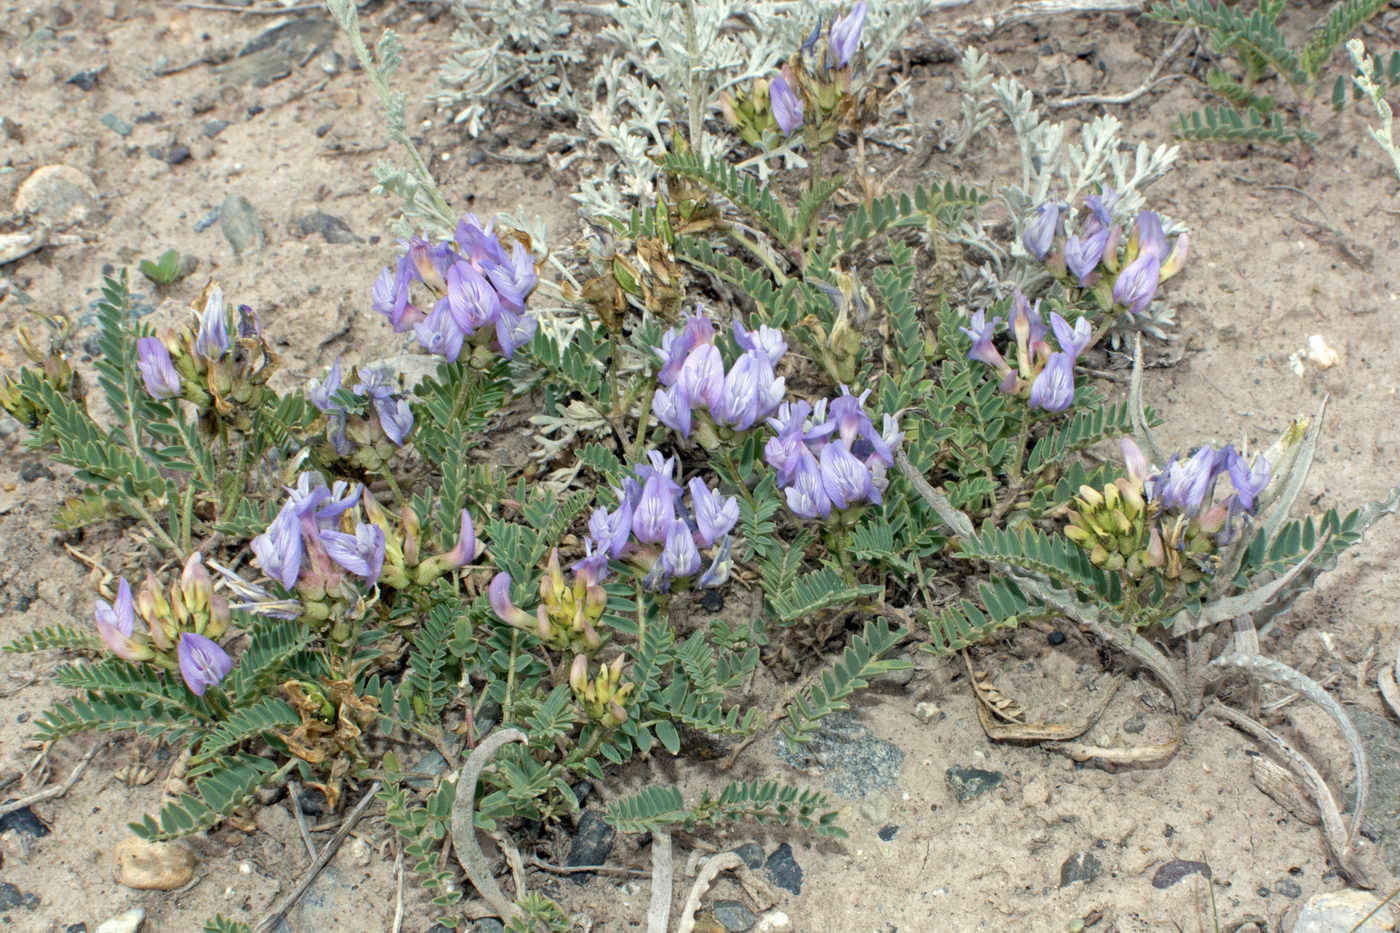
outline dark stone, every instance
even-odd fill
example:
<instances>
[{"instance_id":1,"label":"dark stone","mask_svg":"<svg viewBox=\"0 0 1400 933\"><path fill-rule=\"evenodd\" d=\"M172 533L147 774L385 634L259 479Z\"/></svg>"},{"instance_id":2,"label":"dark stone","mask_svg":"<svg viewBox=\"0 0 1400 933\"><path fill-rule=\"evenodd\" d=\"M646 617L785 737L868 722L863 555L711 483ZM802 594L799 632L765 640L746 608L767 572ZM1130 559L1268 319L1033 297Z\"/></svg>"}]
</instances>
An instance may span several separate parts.
<instances>
[{"instance_id":1,"label":"dark stone","mask_svg":"<svg viewBox=\"0 0 1400 933\"><path fill-rule=\"evenodd\" d=\"M31 719L31 712L26 711L16 715L16 722L21 724L26 723Z\"/></svg>"},{"instance_id":2,"label":"dark stone","mask_svg":"<svg viewBox=\"0 0 1400 933\"><path fill-rule=\"evenodd\" d=\"M314 787L307 787L302 789L298 799L302 812L309 816L320 816L327 812L327 799L323 791Z\"/></svg>"},{"instance_id":3,"label":"dark stone","mask_svg":"<svg viewBox=\"0 0 1400 933\"><path fill-rule=\"evenodd\" d=\"M716 589L706 589L702 594L699 601L702 608L709 612L717 613L723 610L724 604L724 599L723 594Z\"/></svg>"},{"instance_id":4,"label":"dark stone","mask_svg":"<svg viewBox=\"0 0 1400 933\"><path fill-rule=\"evenodd\" d=\"M593 790L593 786L591 782L587 780L581 780L570 786L572 791L578 804L581 806L587 801Z\"/></svg>"},{"instance_id":5,"label":"dark stone","mask_svg":"<svg viewBox=\"0 0 1400 933\"><path fill-rule=\"evenodd\" d=\"M0 833L12 831L25 834L35 838L41 838L49 835L49 828L35 816L29 807L24 807L0 817ZM12 802L13 798L5 802Z\"/></svg>"},{"instance_id":6,"label":"dark stone","mask_svg":"<svg viewBox=\"0 0 1400 933\"><path fill-rule=\"evenodd\" d=\"M176 143L170 147L163 156L163 160L172 165L177 165L189 160L192 154L189 148L182 144Z\"/></svg>"},{"instance_id":7,"label":"dark stone","mask_svg":"<svg viewBox=\"0 0 1400 933\"><path fill-rule=\"evenodd\" d=\"M716 921L729 933L744 933L752 927L758 918L742 903L734 900L721 900L713 903L711 911Z\"/></svg>"},{"instance_id":8,"label":"dark stone","mask_svg":"<svg viewBox=\"0 0 1400 933\"><path fill-rule=\"evenodd\" d=\"M248 117L251 118L255 117L265 112L265 108L257 104L255 104L248 107L246 111Z\"/></svg>"},{"instance_id":9,"label":"dark stone","mask_svg":"<svg viewBox=\"0 0 1400 933\"><path fill-rule=\"evenodd\" d=\"M755 843L744 843L732 851L740 857L749 869L756 870L764 866L765 855L761 846Z\"/></svg>"},{"instance_id":10,"label":"dark stone","mask_svg":"<svg viewBox=\"0 0 1400 933\"><path fill-rule=\"evenodd\" d=\"M775 849L766 862L766 869L769 879L779 887L794 894L800 894L803 880L803 871L795 860L791 846L787 843L783 843Z\"/></svg>"},{"instance_id":11,"label":"dark stone","mask_svg":"<svg viewBox=\"0 0 1400 933\"><path fill-rule=\"evenodd\" d=\"M426 933L456 933L451 928L447 927L440 923L435 923Z\"/></svg>"},{"instance_id":12,"label":"dark stone","mask_svg":"<svg viewBox=\"0 0 1400 933\"><path fill-rule=\"evenodd\" d=\"M206 123L202 129L202 133L206 138L213 139L217 137L225 128L230 125L228 121L220 119L216 119Z\"/></svg>"},{"instance_id":13,"label":"dark stone","mask_svg":"<svg viewBox=\"0 0 1400 933\"><path fill-rule=\"evenodd\" d=\"M1060 889L1078 882L1091 883L1102 874L1103 866L1099 858L1090 852L1082 852L1071 856L1062 863L1060 871Z\"/></svg>"},{"instance_id":14,"label":"dark stone","mask_svg":"<svg viewBox=\"0 0 1400 933\"><path fill-rule=\"evenodd\" d=\"M341 218L319 211L298 218L297 227L300 236L308 236L319 233L327 243L340 244L362 242L362 238L355 235Z\"/></svg>"},{"instance_id":15,"label":"dark stone","mask_svg":"<svg viewBox=\"0 0 1400 933\"><path fill-rule=\"evenodd\" d=\"M73 85L84 91L90 91L97 86L99 76L106 70L104 65L97 68L81 71L71 76L65 83Z\"/></svg>"},{"instance_id":16,"label":"dark stone","mask_svg":"<svg viewBox=\"0 0 1400 933\"><path fill-rule=\"evenodd\" d=\"M19 888L12 884L0 882L0 911L6 911L21 907L32 912L38 907L40 902L36 894L21 892Z\"/></svg>"},{"instance_id":17,"label":"dark stone","mask_svg":"<svg viewBox=\"0 0 1400 933\"><path fill-rule=\"evenodd\" d=\"M484 918L475 922L471 928L471 933L504 933L505 928L501 921L495 918Z\"/></svg>"},{"instance_id":18,"label":"dark stone","mask_svg":"<svg viewBox=\"0 0 1400 933\"><path fill-rule=\"evenodd\" d=\"M808 742L796 746L780 733L774 743L780 758L793 767L803 770L815 769L823 775L825 786L838 796L854 799L864 797L874 791L895 787L904 758L904 752L892 743L878 737L860 721L859 714L854 710L844 710L825 717Z\"/></svg>"},{"instance_id":19,"label":"dark stone","mask_svg":"<svg viewBox=\"0 0 1400 933\"><path fill-rule=\"evenodd\" d=\"M602 865L610 855L615 842L616 832L606 821L599 810L585 810L580 818L564 865L571 867ZM592 877L592 873L578 873L569 876L575 884L584 884Z\"/></svg>"},{"instance_id":20,"label":"dark stone","mask_svg":"<svg viewBox=\"0 0 1400 933\"><path fill-rule=\"evenodd\" d=\"M1159 867L1153 876L1152 881L1153 888L1166 889L1176 884L1188 875L1198 873L1209 879L1213 876L1208 864L1201 861L1177 859L1166 863Z\"/></svg>"},{"instance_id":21,"label":"dark stone","mask_svg":"<svg viewBox=\"0 0 1400 933\"><path fill-rule=\"evenodd\" d=\"M1133 717L1125 721L1123 728L1126 733L1133 734L1137 734L1143 732L1146 727L1145 721L1139 717Z\"/></svg>"},{"instance_id":22,"label":"dark stone","mask_svg":"<svg viewBox=\"0 0 1400 933\"><path fill-rule=\"evenodd\" d=\"M1067 637L1061 632L1055 631L1047 634L1047 640L1050 645L1055 646L1061 645L1065 643Z\"/></svg>"},{"instance_id":23,"label":"dark stone","mask_svg":"<svg viewBox=\"0 0 1400 933\"><path fill-rule=\"evenodd\" d=\"M877 834L880 840L888 842L893 840L897 833L899 826L895 824L888 824L880 829Z\"/></svg>"},{"instance_id":24,"label":"dark stone","mask_svg":"<svg viewBox=\"0 0 1400 933\"><path fill-rule=\"evenodd\" d=\"M1274 892L1282 896L1290 898L1297 898L1301 896L1302 892L1301 887L1295 882L1289 878L1285 878L1275 883L1273 888Z\"/></svg>"},{"instance_id":25,"label":"dark stone","mask_svg":"<svg viewBox=\"0 0 1400 933\"><path fill-rule=\"evenodd\" d=\"M976 798L994 789L1002 784L1005 778L1004 773L963 766L957 766L946 769L945 779L959 801L964 803Z\"/></svg>"},{"instance_id":26,"label":"dark stone","mask_svg":"<svg viewBox=\"0 0 1400 933\"><path fill-rule=\"evenodd\" d=\"M20 477L23 482L31 483L41 478L52 480L54 475L41 461L32 460L24 463L20 471Z\"/></svg>"},{"instance_id":27,"label":"dark stone","mask_svg":"<svg viewBox=\"0 0 1400 933\"><path fill-rule=\"evenodd\" d=\"M377 245L382 239L380 235L376 234L370 236L367 242L371 245Z\"/></svg>"},{"instance_id":28,"label":"dark stone","mask_svg":"<svg viewBox=\"0 0 1400 933\"><path fill-rule=\"evenodd\" d=\"M139 115L134 118L136 123L141 124L151 124L159 122L163 119L161 114L152 110Z\"/></svg>"},{"instance_id":29,"label":"dark stone","mask_svg":"<svg viewBox=\"0 0 1400 933\"><path fill-rule=\"evenodd\" d=\"M69 926L64 929L64 933L88 933L88 929L85 923L80 922Z\"/></svg>"},{"instance_id":30,"label":"dark stone","mask_svg":"<svg viewBox=\"0 0 1400 933\"><path fill-rule=\"evenodd\" d=\"M196 233L202 232L212 226L220 220L222 211L220 207L216 207L202 217L195 223L193 228Z\"/></svg>"},{"instance_id":31,"label":"dark stone","mask_svg":"<svg viewBox=\"0 0 1400 933\"><path fill-rule=\"evenodd\" d=\"M332 127L329 123L319 125L314 131L314 133L317 138L324 138L330 131Z\"/></svg>"}]
</instances>

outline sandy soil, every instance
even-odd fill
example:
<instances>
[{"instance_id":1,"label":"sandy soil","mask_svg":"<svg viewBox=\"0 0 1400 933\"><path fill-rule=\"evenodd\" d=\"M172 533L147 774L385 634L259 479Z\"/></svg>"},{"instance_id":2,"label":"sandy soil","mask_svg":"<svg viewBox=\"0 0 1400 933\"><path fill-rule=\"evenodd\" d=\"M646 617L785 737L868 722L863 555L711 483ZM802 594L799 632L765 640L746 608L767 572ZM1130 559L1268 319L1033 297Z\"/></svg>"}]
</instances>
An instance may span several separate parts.
<instances>
[{"instance_id":1,"label":"sandy soil","mask_svg":"<svg viewBox=\"0 0 1400 933\"><path fill-rule=\"evenodd\" d=\"M320 53L263 88L239 84L206 63L155 78L152 65L224 58L274 21L129 0L0 3L0 113L18 127L3 139L0 211L35 167L58 163L83 171L96 186L101 204L70 232L82 238L0 267L11 293L0 300L0 366L17 365L13 332L28 307L82 321L109 266L130 266L145 305L186 304L213 274L229 293L257 308L284 355L285 379L300 380L338 356L379 355L393 335L367 308L371 278L392 257L392 202L369 195L371 165L385 156L376 100L362 76ZM851 839L838 843L760 827L737 827L715 844L791 842L807 878L803 893L778 903L802 931L1062 930L1073 917L1102 917L1092 930L1211 929L1211 905L1199 874L1163 891L1150 884L1156 868L1177 857L1210 863L1220 923L1255 914L1277 925L1307 895L1334 887L1318 831L1294 818L1249 781L1251 742L1213 720L1187 724L1183 751L1167 767L1106 774L1029 747L990 744L977 725L971 693L949 662L924 657L909 689L869 693L857 704L866 725L905 753L898 785L873 804L844 801ZM1151 190L1150 204L1193 228L1194 258L1170 290L1181 326L1170 344L1156 346L1148 393L1167 417L1166 438L1184 448L1206 441L1266 444L1293 417L1329 398L1328 429L1305 501L1316 511L1374 500L1396 481L1400 435L1394 430L1400 367L1392 325L1400 314L1400 195L1356 113L1316 115L1322 138L1311 159L1238 147L1188 147L1178 168ZM260 815L256 834L228 826L188 843L201 859L197 883L176 894L127 890L112 879L111 851L130 821L156 808L170 761L148 743L117 737L67 796L34 807L49 835L0 834L0 878L39 898L4 915L14 930L57 931L138 905L148 909L147 931L189 930L217 911L252 922L299 877L307 858L282 804ZM77 551L129 572L113 532L61 538L48 525L52 510L77 487L64 468L20 449L20 431L0 437L0 606L5 636L90 616L93 574ZM1270 638L1267 649L1318 678L1336 672L1331 689L1347 704L1381 713L1373 677L1393 647L1400 523L1382 524ZM1047 100L1129 91L1140 84L1175 36L1167 27L1116 14L1043 18L976 40ZM410 117L453 206L488 214L501 208L544 218L554 245L570 243L579 230L566 196L575 179L483 156L507 139L469 140L418 103ZM1106 676L1097 658L1028 630L993 647L982 660L1045 720L1068 715ZM0 668L1 776L25 772L37 758L27 724L60 694L48 681L58 656L4 656ZM337 931L388 930L396 891L390 829L373 815L358 830L373 857L342 850L335 863L355 898ZM412 96L428 88L452 27L437 6L385 4L366 18L371 29L392 25L404 35L408 56L396 82ZM689 794L733 776L820 782L782 764L765 738L726 776L705 763L657 761L632 767L603 792L617 795L653 779L679 780ZM647 887L600 877L581 887L530 877L601 931L641 928ZM1163 742L1173 733L1158 692L1146 679L1127 682L1094 732L1121 744ZM955 66L915 31L906 59L920 127L956 119ZM1187 74L1112 112L1150 144L1167 139L1170 116L1205 99L1199 77ZM236 260L217 223L197 233L194 226L232 193L248 198L265 226L266 248ZM976 182L1016 156L983 140L958 164L939 152L905 178L932 171ZM196 273L160 292L134 274L135 263L170 247L198 258ZM1312 741L1330 778L1345 783L1348 766L1321 717L1291 706L1284 719ZM95 739L87 737L55 746L45 766L7 789L22 796L66 775ZM943 777L956 764L1004 772L1003 786L969 803L957 803ZM1316 333L1340 353L1340 366L1298 377L1287 362ZM362 242L332 243L297 228L315 210L338 216ZM1095 882L1060 888L1062 862L1087 850L1103 864ZM433 914L410 882L404 931L426 932ZM998 9L989 1L928 19L935 32ZM1367 44L1394 49L1400 12L1378 18ZM645 854L626 841L613 861L645 868ZM753 700L770 702L784 688L764 676ZM946 715L926 722L915 715L916 702L935 702ZM102 67L90 91L67 81L77 72ZM530 151L533 134L510 127L511 149ZM131 125L126 138L99 122L109 112ZM1058 113L1077 121L1102 109L1077 105ZM1187 72L1189 45L1162 73ZM1285 22L1296 33L1314 17L1305 9ZM1143 717L1147 731L1125 737L1124 722ZM160 158L178 145L190 151L177 165ZM1297 900L1277 891L1285 878L1302 890ZM229 121L213 139L204 132L211 120ZM875 835L886 824L900 826L889 842ZM711 897L740 896L727 880Z\"/></svg>"}]
</instances>

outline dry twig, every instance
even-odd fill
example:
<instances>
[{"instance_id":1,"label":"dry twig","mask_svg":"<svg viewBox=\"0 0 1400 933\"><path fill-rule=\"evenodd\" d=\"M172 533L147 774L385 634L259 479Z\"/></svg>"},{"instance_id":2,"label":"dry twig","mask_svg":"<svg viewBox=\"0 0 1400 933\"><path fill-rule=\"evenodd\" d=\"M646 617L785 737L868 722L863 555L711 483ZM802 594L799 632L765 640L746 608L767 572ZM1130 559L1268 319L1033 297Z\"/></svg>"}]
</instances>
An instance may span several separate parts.
<instances>
[{"instance_id":1,"label":"dry twig","mask_svg":"<svg viewBox=\"0 0 1400 933\"><path fill-rule=\"evenodd\" d=\"M512 742L527 742L526 736L518 729L506 728L498 730L485 738L471 754L456 778L456 793L452 808L450 836L459 861L476 890L505 921L520 914L519 908L506 896L493 877L478 844L474 822L474 798L480 774L498 749Z\"/></svg>"},{"instance_id":2,"label":"dry twig","mask_svg":"<svg viewBox=\"0 0 1400 933\"><path fill-rule=\"evenodd\" d=\"M108 743L104 741L99 743L89 750L80 760L63 783L46 788L28 796L0 805L0 817L40 802L63 796L76 784L98 752L106 747Z\"/></svg>"},{"instance_id":3,"label":"dry twig","mask_svg":"<svg viewBox=\"0 0 1400 933\"><path fill-rule=\"evenodd\" d=\"M652 852L651 893L647 916L647 933L667 933L672 899L672 881L673 875L672 842L670 834L663 828L653 833Z\"/></svg>"},{"instance_id":4,"label":"dry twig","mask_svg":"<svg viewBox=\"0 0 1400 933\"><path fill-rule=\"evenodd\" d=\"M738 855L732 852L725 852L712 857L707 861L697 877L683 908L677 933L693 933L695 925L695 914L699 909L701 899L721 872L742 867L744 863Z\"/></svg>"},{"instance_id":5,"label":"dry twig","mask_svg":"<svg viewBox=\"0 0 1400 933\"><path fill-rule=\"evenodd\" d=\"M319 856L309 831L308 824L300 803L300 787L298 782L290 781L288 785L289 795L293 812L299 831L312 862Z\"/></svg>"}]
</instances>

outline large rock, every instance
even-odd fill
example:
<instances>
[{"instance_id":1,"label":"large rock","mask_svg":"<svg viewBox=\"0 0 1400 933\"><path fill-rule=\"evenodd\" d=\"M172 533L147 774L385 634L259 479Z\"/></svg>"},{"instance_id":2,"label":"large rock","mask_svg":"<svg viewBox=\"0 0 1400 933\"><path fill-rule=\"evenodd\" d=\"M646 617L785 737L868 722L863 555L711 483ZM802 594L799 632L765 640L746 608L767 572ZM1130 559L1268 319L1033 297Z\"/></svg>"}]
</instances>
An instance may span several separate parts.
<instances>
[{"instance_id":1,"label":"large rock","mask_svg":"<svg viewBox=\"0 0 1400 933\"><path fill-rule=\"evenodd\" d=\"M1389 907L1382 908L1362 924L1362 919L1367 917L1381 902L1379 898L1369 893L1353 890L1342 890L1318 894L1309 899L1299 913L1292 933L1378 933L1396 930L1395 915Z\"/></svg>"},{"instance_id":2,"label":"large rock","mask_svg":"<svg viewBox=\"0 0 1400 933\"><path fill-rule=\"evenodd\" d=\"M59 227L81 223L98 207L99 195L94 183L82 172L67 165L55 164L36 168L15 192L13 207L15 213L32 215L43 223Z\"/></svg>"},{"instance_id":3,"label":"large rock","mask_svg":"<svg viewBox=\"0 0 1400 933\"><path fill-rule=\"evenodd\" d=\"M127 887L144 890L174 890L188 883L193 876L198 861L191 852L177 845L161 842L148 842L133 836L120 841L114 851L115 877L118 882Z\"/></svg>"}]
</instances>

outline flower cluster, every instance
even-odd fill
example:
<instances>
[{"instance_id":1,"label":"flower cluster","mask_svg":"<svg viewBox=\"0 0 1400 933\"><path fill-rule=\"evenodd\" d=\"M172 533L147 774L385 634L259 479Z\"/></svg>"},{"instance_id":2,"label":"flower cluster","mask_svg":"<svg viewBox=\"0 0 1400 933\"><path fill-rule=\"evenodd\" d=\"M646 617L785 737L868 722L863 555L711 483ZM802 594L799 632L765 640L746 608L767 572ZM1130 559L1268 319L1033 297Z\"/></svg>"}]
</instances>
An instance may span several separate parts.
<instances>
[{"instance_id":1,"label":"flower cluster","mask_svg":"<svg viewBox=\"0 0 1400 933\"><path fill-rule=\"evenodd\" d=\"M654 349L663 363L657 379L663 388L656 389L651 409L659 421L689 439L695 427L701 445L712 449L720 442L719 427L734 432L748 431L775 411L785 392L785 379L775 376L775 367L788 348L780 331L766 326L749 333L737 319L733 324L733 334L741 353L727 371L719 348L715 342L715 327L709 319L699 314L688 316L681 328L668 331L663 337L662 346Z\"/></svg>"},{"instance_id":2,"label":"flower cluster","mask_svg":"<svg viewBox=\"0 0 1400 933\"><path fill-rule=\"evenodd\" d=\"M765 459L776 470L778 486L783 489L790 508L799 518L827 519L832 512L856 508L867 502L881 504L883 491L888 484L884 474L894 465L894 452L903 437L895 418L887 414L883 418L883 431L877 431L863 407L870 390L856 397L843 385L841 395L829 402L820 399L815 409L805 401L783 403L778 416L767 421L777 434L765 444Z\"/></svg>"},{"instance_id":3,"label":"flower cluster","mask_svg":"<svg viewBox=\"0 0 1400 933\"><path fill-rule=\"evenodd\" d=\"M328 488L319 473L302 472L295 488L287 487L288 499L266 531L252 540L251 546L263 573L300 597L304 616L321 621L329 617L335 603L359 604L360 590L349 585L346 574L360 579L366 588L384 585L401 590L412 583L425 584L455 568L466 566L482 552L470 514L463 508L457 544L450 552L420 560L420 522L410 506L402 507L398 522L393 522L366 486L337 481Z\"/></svg>"},{"instance_id":4,"label":"flower cluster","mask_svg":"<svg viewBox=\"0 0 1400 933\"><path fill-rule=\"evenodd\" d=\"M627 477L618 493L619 505L614 509L596 508L590 518L585 546L587 556L575 566L582 572L592 573L600 580L606 573L608 559L627 559L646 571L644 585L653 591L668 592L675 582L699 575L697 586L719 586L729 578L730 534L740 515L736 497L722 497L696 476L684 488L690 492L688 507L685 502L681 485L674 479L675 460L650 450L647 463L636 468L634 477ZM709 566L700 572L708 555Z\"/></svg>"},{"instance_id":5,"label":"flower cluster","mask_svg":"<svg viewBox=\"0 0 1400 933\"><path fill-rule=\"evenodd\" d=\"M1161 217L1152 211L1140 211L1127 242L1123 244L1123 227L1113 221L1113 209L1122 196L1106 185L1100 194L1086 196L1079 231L1066 237L1065 218L1069 206L1061 202L1045 202L1023 232L1022 244L1033 257L1044 262L1070 282L1095 293L1103 307L1120 306L1135 314L1142 313L1150 304L1161 284L1183 268L1190 249L1189 235L1180 234L1170 243L1164 232Z\"/></svg>"},{"instance_id":6,"label":"flower cluster","mask_svg":"<svg viewBox=\"0 0 1400 933\"><path fill-rule=\"evenodd\" d=\"M598 723L606 728L613 728L627 721L629 715L621 703L633 692L634 684L621 682L624 660L621 654L609 664L601 665L597 674L591 681L588 676L588 657L581 654L576 656L570 669L569 683L576 699L590 721Z\"/></svg>"},{"instance_id":7,"label":"flower cluster","mask_svg":"<svg viewBox=\"0 0 1400 933\"><path fill-rule=\"evenodd\" d=\"M232 668L233 661L216 641L227 629L231 612L227 600L213 591L212 581L197 551L186 560L180 578L165 595L150 570L139 596L134 597L128 580L120 577L115 601L96 600L95 627L104 645L116 656L132 663L153 663L168 670L178 670L190 691L202 697L209 687L219 684Z\"/></svg>"},{"instance_id":8,"label":"flower cluster","mask_svg":"<svg viewBox=\"0 0 1400 933\"><path fill-rule=\"evenodd\" d=\"M1027 398L1031 407L1047 411L1064 411L1073 403L1075 392L1074 368L1077 359L1093 341L1092 329L1087 318L1079 317L1072 327L1059 313L1049 313L1049 329L1041 315L1039 299L1033 307L1020 291L1015 290L1008 329L1014 334L1017 366L1013 368L996 348L992 339L1002 319L996 316L987 322L985 311L978 311L970 317L971 328L960 328L973 342L968 357L993 367L1002 378L1001 391ZM1052 330L1059 348L1053 351L1047 337Z\"/></svg>"},{"instance_id":9,"label":"flower cluster","mask_svg":"<svg viewBox=\"0 0 1400 933\"><path fill-rule=\"evenodd\" d=\"M488 596L493 610L502 621L538 636L540 640L558 650L581 652L590 656L602 648L603 640L595 627L606 605L606 594L600 584L602 576L594 566L575 566L572 586L566 582L556 549L552 550L545 573L540 582L540 601L533 616L515 605L511 599L511 575L504 571L496 574L488 588Z\"/></svg>"},{"instance_id":10,"label":"flower cluster","mask_svg":"<svg viewBox=\"0 0 1400 933\"><path fill-rule=\"evenodd\" d=\"M1205 444L1184 460L1173 455L1162 469L1152 471L1142 451L1131 439L1121 441L1127 473L1102 490L1082 486L1065 535L1090 552L1090 561L1109 570L1123 570L1135 580L1151 569L1160 571L1166 578L1193 582L1214 568L1211 559L1217 550L1235 540L1242 523L1255 514L1271 476L1270 463L1261 454L1250 465L1231 444L1217 450ZM1229 475L1231 492L1217 500L1213 494L1220 476Z\"/></svg>"},{"instance_id":11,"label":"flower cluster","mask_svg":"<svg viewBox=\"0 0 1400 933\"><path fill-rule=\"evenodd\" d=\"M537 321L525 312L526 300L538 281L535 259L523 234L508 234L509 248L496 231L494 219L483 226L473 213L460 220L453 239L435 245L419 236L402 243L406 250L394 269L384 268L373 286L373 309L387 317L397 333L412 329L423 348L453 363L459 359L466 345L486 346L511 358L515 349L532 339ZM412 284L424 285L432 298L432 308L426 312L413 302Z\"/></svg>"},{"instance_id":12,"label":"flower cluster","mask_svg":"<svg viewBox=\"0 0 1400 933\"><path fill-rule=\"evenodd\" d=\"M343 376L339 359L329 369L325 378L311 382L307 395L312 404L326 416L331 444L336 454L352 457L367 469L377 469L393 455L394 448L403 445L414 424L414 414L408 402L395 393L391 375L384 368L368 367L359 370L359 381L352 386L353 395L368 399L373 421L358 417L352 418L347 407L333 397L343 389Z\"/></svg>"},{"instance_id":13,"label":"flower cluster","mask_svg":"<svg viewBox=\"0 0 1400 933\"><path fill-rule=\"evenodd\" d=\"M756 146L762 145L764 134L776 128L786 138L805 126L809 128L808 144L824 143L834 137L841 120L856 104L851 91L851 78L868 10L867 0L859 0L846 14L833 20L828 30L823 34L820 21L791 63L785 63L771 81L755 80L750 90L735 96L726 91L721 96L721 108L727 120L745 141Z\"/></svg>"},{"instance_id":14,"label":"flower cluster","mask_svg":"<svg viewBox=\"0 0 1400 933\"><path fill-rule=\"evenodd\" d=\"M256 409L261 402L267 382L276 366L275 359L263 338L259 320L248 305L238 306L236 324L226 308L221 288L214 284L208 291L201 311L197 312L197 328L178 331L165 330L137 339L137 366L146 389L153 398L162 400L180 398L190 401L202 410L211 408L224 418L236 418L236 409Z\"/></svg>"}]
</instances>

